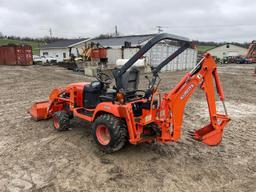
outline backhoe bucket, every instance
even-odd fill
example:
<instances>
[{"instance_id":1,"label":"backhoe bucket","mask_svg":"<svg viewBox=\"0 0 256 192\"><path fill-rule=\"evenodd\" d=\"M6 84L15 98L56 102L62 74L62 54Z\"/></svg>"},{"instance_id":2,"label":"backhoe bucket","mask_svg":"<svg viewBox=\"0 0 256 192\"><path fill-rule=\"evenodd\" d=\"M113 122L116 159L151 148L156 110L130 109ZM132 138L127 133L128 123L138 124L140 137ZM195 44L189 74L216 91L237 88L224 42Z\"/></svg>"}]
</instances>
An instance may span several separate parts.
<instances>
[{"instance_id":1,"label":"backhoe bucket","mask_svg":"<svg viewBox=\"0 0 256 192\"><path fill-rule=\"evenodd\" d=\"M194 139L200 141L205 144L212 146L213 146L217 145L221 143L223 130L218 130L214 128L213 128L212 124L208 124L208 125L202 128L195 131L194 134Z\"/></svg>"},{"instance_id":2,"label":"backhoe bucket","mask_svg":"<svg viewBox=\"0 0 256 192\"><path fill-rule=\"evenodd\" d=\"M33 119L37 121L47 119L49 118L48 110L50 106L50 102L48 101L44 101L40 102L37 102L32 105L30 109L28 109L28 111L30 114L32 118Z\"/></svg>"},{"instance_id":3,"label":"backhoe bucket","mask_svg":"<svg viewBox=\"0 0 256 192\"><path fill-rule=\"evenodd\" d=\"M193 138L196 140L201 141L201 142L210 146L215 146L220 144L222 140L222 136L225 125L227 124L230 119L227 116L223 115L217 115L217 116L219 120L219 124L218 124L215 129L211 123L202 128L195 131L193 135Z\"/></svg>"}]
</instances>

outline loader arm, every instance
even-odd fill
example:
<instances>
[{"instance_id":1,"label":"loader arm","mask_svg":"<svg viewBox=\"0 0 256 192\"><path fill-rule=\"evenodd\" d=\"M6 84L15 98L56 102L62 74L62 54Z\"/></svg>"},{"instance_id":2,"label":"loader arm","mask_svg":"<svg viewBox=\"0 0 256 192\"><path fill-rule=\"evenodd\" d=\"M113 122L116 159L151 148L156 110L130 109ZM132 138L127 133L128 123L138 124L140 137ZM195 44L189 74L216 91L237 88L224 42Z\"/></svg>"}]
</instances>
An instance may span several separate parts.
<instances>
[{"instance_id":1,"label":"loader arm","mask_svg":"<svg viewBox=\"0 0 256 192\"><path fill-rule=\"evenodd\" d=\"M191 72L187 73L183 79L176 85L177 86L164 96L160 107L160 112L161 110L165 111L164 123L161 125L162 129L162 135L160 139L164 141L169 140L177 141L180 137L184 111L185 106L188 100L198 86L205 92L206 98L208 105L210 119L210 123L204 127L200 129L195 131L192 135L195 139L201 141L206 144L211 145L217 145L221 142L223 129L229 120L226 109L224 103L224 95L217 70L217 66L214 60L210 54L206 54L205 56L197 65ZM224 108L225 114L218 114L216 109L215 88L214 83L215 83L218 95L223 104Z\"/></svg>"}]
</instances>

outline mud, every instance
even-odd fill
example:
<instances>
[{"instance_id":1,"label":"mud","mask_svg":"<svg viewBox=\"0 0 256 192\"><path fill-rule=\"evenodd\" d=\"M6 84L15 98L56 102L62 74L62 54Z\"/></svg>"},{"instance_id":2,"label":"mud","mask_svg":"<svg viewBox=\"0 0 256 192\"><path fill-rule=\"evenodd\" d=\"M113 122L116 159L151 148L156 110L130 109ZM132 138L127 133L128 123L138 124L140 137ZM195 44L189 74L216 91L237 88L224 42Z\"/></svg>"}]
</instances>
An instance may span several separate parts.
<instances>
[{"instance_id":1,"label":"mud","mask_svg":"<svg viewBox=\"0 0 256 192\"><path fill-rule=\"evenodd\" d=\"M181 140L177 143L163 144L151 144L129 145L119 152L107 155L99 151L92 138L89 124L76 120L72 121L72 131L58 133L51 126L51 120L36 122L31 119L26 110L33 102L47 99L48 94L54 87L63 86L69 83L80 81L91 81L82 75L57 67L30 66L26 67L14 66L0 66L0 191L144 191L233 191L248 191L252 192L256 190L256 83L253 74L255 65L226 65L219 67L220 75L224 90L228 112L232 119L225 130L222 144L216 147L209 147L190 139L187 132L201 127L208 122L208 109L203 92L198 89L187 104L184 117L183 132ZM161 91L168 90L174 86L185 73L179 72L161 73L162 80ZM217 109L222 110L220 102ZM146 79L141 85L146 86Z\"/></svg>"}]
</instances>

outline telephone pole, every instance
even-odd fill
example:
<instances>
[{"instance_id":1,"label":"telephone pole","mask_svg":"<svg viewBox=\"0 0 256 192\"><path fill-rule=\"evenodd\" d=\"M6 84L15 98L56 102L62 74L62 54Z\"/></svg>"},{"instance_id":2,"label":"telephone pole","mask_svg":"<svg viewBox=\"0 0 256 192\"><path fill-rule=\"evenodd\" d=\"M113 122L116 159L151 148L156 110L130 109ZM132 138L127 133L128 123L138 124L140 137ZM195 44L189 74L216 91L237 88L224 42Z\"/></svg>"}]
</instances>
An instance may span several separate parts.
<instances>
[{"instance_id":1,"label":"telephone pole","mask_svg":"<svg viewBox=\"0 0 256 192\"><path fill-rule=\"evenodd\" d=\"M118 33L117 25L115 25L115 36L116 36L120 35Z\"/></svg>"},{"instance_id":2,"label":"telephone pole","mask_svg":"<svg viewBox=\"0 0 256 192\"><path fill-rule=\"evenodd\" d=\"M162 26L158 25L160 26L156 26L158 33L162 33L164 31L163 28L168 28L168 26Z\"/></svg>"},{"instance_id":3,"label":"telephone pole","mask_svg":"<svg viewBox=\"0 0 256 192\"><path fill-rule=\"evenodd\" d=\"M52 29L50 28L49 30L50 38L52 38Z\"/></svg>"}]
</instances>

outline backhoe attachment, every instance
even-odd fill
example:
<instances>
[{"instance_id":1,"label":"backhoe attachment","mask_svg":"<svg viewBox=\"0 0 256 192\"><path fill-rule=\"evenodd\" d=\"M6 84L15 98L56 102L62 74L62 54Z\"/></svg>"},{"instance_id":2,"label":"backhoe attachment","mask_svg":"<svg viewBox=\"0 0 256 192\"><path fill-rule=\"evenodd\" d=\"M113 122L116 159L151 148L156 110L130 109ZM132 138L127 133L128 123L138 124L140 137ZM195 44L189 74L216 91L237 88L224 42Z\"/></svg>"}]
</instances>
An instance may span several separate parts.
<instances>
[{"instance_id":1,"label":"backhoe attachment","mask_svg":"<svg viewBox=\"0 0 256 192\"><path fill-rule=\"evenodd\" d=\"M194 139L208 145L213 146L220 144L222 140L223 130L226 125L230 120L230 119L227 114L227 112L224 101L224 93L222 88L217 70L217 67L215 62L213 58L208 54L206 54L204 59L202 60L201 69L196 73L195 71L194 74L198 77L196 78L202 77L201 87L204 91L205 92L209 110L210 120L211 122L207 125L195 131L193 135L192 135ZM217 111L216 106L214 86L214 81L220 101L222 102L225 113L226 114L219 114L215 111Z\"/></svg>"},{"instance_id":2,"label":"backhoe attachment","mask_svg":"<svg viewBox=\"0 0 256 192\"><path fill-rule=\"evenodd\" d=\"M209 124L191 133L192 138L205 144L212 146L220 144L222 139L222 136L224 128L230 119L227 114L227 112L224 101L224 95L217 70L217 66L213 58L210 54L206 54L204 57L191 72L187 73L183 79L177 84L175 88L165 95L163 99L162 107L167 111L171 111L171 116L167 115L166 118L166 122L171 122L170 125L166 124L165 125L162 131L163 134L161 138L163 140L170 140L177 141L180 137L181 133L181 129L185 105L186 105L187 101L193 93L196 87L200 87L205 93L209 112L210 120ZM224 108L225 114L217 114L215 95L215 87L216 87L219 98L222 103ZM168 136L168 128L172 125L173 129Z\"/></svg>"}]
</instances>

